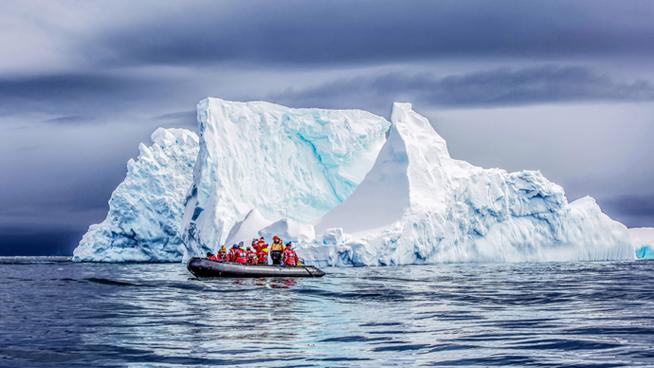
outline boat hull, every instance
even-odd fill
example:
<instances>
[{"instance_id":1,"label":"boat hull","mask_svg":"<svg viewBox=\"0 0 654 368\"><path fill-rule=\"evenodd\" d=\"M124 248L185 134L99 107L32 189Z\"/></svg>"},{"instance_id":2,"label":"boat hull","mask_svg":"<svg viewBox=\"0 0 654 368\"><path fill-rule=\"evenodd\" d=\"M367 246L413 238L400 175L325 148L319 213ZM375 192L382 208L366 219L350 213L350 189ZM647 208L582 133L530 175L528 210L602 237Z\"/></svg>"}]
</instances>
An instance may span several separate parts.
<instances>
[{"instance_id":1,"label":"boat hull","mask_svg":"<svg viewBox=\"0 0 654 368\"><path fill-rule=\"evenodd\" d=\"M187 268L194 276L202 278L209 277L246 277L250 278L267 277L321 277L326 274L316 267L311 266L284 267L268 265L245 265L232 263L212 261L205 258L194 257L188 261Z\"/></svg>"}]
</instances>

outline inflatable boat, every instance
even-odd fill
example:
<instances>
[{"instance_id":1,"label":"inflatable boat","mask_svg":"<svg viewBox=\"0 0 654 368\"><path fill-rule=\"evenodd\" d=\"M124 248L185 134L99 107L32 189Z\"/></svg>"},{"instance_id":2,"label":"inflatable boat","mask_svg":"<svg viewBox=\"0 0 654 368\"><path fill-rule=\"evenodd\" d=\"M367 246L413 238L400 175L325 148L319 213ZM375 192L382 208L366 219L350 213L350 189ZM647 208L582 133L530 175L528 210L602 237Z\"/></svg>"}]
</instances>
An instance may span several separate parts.
<instances>
[{"instance_id":1,"label":"inflatable boat","mask_svg":"<svg viewBox=\"0 0 654 368\"><path fill-rule=\"evenodd\" d=\"M283 267L275 265L246 265L234 263L220 262L198 257L190 258L186 268L196 277L248 277L252 278L263 277L321 277L325 275L323 271L314 266Z\"/></svg>"}]
</instances>

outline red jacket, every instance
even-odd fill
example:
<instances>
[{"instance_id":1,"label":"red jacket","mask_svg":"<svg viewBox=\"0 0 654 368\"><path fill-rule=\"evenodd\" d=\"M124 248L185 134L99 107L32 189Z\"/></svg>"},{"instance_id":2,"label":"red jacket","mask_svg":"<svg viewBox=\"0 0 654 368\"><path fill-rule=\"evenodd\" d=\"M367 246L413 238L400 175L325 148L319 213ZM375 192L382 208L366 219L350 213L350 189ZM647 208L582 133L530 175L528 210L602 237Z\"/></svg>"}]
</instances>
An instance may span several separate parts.
<instances>
[{"instance_id":1,"label":"red jacket","mask_svg":"<svg viewBox=\"0 0 654 368\"><path fill-rule=\"evenodd\" d=\"M218 252L216 257L219 262L226 262L228 256L226 252Z\"/></svg>"},{"instance_id":2,"label":"red jacket","mask_svg":"<svg viewBox=\"0 0 654 368\"><path fill-rule=\"evenodd\" d=\"M237 258L236 254L238 250L239 249L230 248L226 258L227 262L236 262L236 258Z\"/></svg>"},{"instance_id":3,"label":"red jacket","mask_svg":"<svg viewBox=\"0 0 654 368\"><path fill-rule=\"evenodd\" d=\"M217 256L211 255L207 257L207 259L212 261L216 261L219 260L215 257Z\"/></svg>"},{"instance_id":4,"label":"red jacket","mask_svg":"<svg viewBox=\"0 0 654 368\"><path fill-rule=\"evenodd\" d=\"M289 266L297 266L298 262L298 257L295 251L294 250L287 247L283 252L283 256L282 257L284 265Z\"/></svg>"},{"instance_id":5,"label":"red jacket","mask_svg":"<svg viewBox=\"0 0 654 368\"><path fill-rule=\"evenodd\" d=\"M250 250L251 251L246 251L247 254L248 264L256 265L258 263L258 259L256 253Z\"/></svg>"},{"instance_id":6,"label":"red jacket","mask_svg":"<svg viewBox=\"0 0 654 368\"><path fill-rule=\"evenodd\" d=\"M258 263L261 264L268 264L268 251L267 244L266 246L260 247L258 252L257 253Z\"/></svg>"},{"instance_id":7,"label":"red jacket","mask_svg":"<svg viewBox=\"0 0 654 368\"><path fill-rule=\"evenodd\" d=\"M242 264L246 264L248 260L248 255L246 251L241 249L238 249L236 252L235 262L238 263Z\"/></svg>"}]
</instances>

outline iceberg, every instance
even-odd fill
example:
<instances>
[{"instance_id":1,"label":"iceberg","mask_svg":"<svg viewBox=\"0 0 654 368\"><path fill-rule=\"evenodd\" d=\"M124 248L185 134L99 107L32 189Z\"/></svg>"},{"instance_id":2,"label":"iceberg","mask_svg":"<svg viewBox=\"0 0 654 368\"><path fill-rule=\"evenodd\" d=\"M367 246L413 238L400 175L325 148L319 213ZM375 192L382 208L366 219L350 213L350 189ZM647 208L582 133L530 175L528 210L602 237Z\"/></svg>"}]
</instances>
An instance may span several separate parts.
<instances>
[{"instance_id":1,"label":"iceberg","mask_svg":"<svg viewBox=\"0 0 654 368\"><path fill-rule=\"evenodd\" d=\"M181 223L184 210L184 201L192 182L192 173L199 149L198 137L195 133L184 129L167 129L159 128L151 135L152 145L139 144L139 154L136 160L130 159L127 165L127 173L123 182L114 190L109 201L109 211L102 223L91 225L73 253L73 261L118 262L176 262L182 259Z\"/></svg>"},{"instance_id":2,"label":"iceberg","mask_svg":"<svg viewBox=\"0 0 654 368\"><path fill-rule=\"evenodd\" d=\"M586 197L568 204L563 188L545 179L539 171L523 171L511 173L498 169L484 169L450 157L445 140L437 134L427 119L413 111L409 103L394 103L389 138L372 169L351 196L319 221L315 228L324 233L312 242L302 244L301 251L307 261L331 265L392 265L449 262L483 262L633 259L633 251L626 227L606 216L592 198Z\"/></svg>"},{"instance_id":3,"label":"iceberg","mask_svg":"<svg viewBox=\"0 0 654 368\"><path fill-rule=\"evenodd\" d=\"M152 146L139 145L139 158L129 161L126 178L111 195L109 213L102 223L91 226L74 252L75 261L178 261L213 250L220 244L251 240L255 236L271 237L274 233L298 243L298 252L307 262L338 266L366 266L440 263L445 262L494 262L634 259L635 249L626 226L610 219L589 196L568 203L564 190L537 171L508 172L497 168L485 169L451 157L445 140L407 103L394 103L390 121L362 110L295 109L266 102L234 102L208 97L197 105L199 135L180 129L159 129L152 134Z\"/></svg>"},{"instance_id":4,"label":"iceberg","mask_svg":"<svg viewBox=\"0 0 654 368\"><path fill-rule=\"evenodd\" d=\"M313 225L290 219L282 219L262 229L257 234L267 239L272 239L273 235L277 235L286 241L291 241L295 243L302 243L314 240L316 235L314 227Z\"/></svg>"},{"instance_id":5,"label":"iceberg","mask_svg":"<svg viewBox=\"0 0 654 368\"><path fill-rule=\"evenodd\" d=\"M235 227L253 229L253 223L266 227L270 226L299 231L302 238L313 231L306 228L348 197L363 179L374 163L379 152L385 142L390 123L385 119L365 111L357 110L296 109L266 102L234 102L208 97L197 105L200 142L200 148L193 176L193 183L186 205L182 226L186 256L204 254L229 240L234 241L244 237L243 231L235 231Z\"/></svg>"}]
</instances>

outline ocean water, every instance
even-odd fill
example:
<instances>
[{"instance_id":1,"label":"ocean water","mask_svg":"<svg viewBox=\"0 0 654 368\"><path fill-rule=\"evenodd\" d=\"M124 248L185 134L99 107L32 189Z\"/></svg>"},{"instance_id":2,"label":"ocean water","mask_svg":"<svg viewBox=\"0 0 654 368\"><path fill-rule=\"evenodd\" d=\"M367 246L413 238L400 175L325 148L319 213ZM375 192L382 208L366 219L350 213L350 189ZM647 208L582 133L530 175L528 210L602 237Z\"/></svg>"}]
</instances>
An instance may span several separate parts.
<instances>
[{"instance_id":1,"label":"ocean water","mask_svg":"<svg viewBox=\"0 0 654 368\"><path fill-rule=\"evenodd\" d=\"M192 277L181 264L74 264L61 259L4 259L0 259L0 367L144 367L283 366L287 367L472 366L560 366L575 367L654 366L654 262L604 263L476 264L374 268L349 268L325 269L329 274L321 279L227 279L199 280Z\"/></svg>"}]
</instances>

